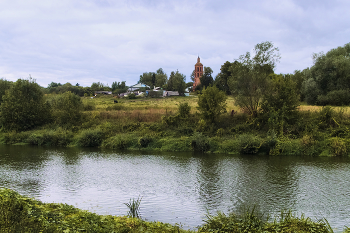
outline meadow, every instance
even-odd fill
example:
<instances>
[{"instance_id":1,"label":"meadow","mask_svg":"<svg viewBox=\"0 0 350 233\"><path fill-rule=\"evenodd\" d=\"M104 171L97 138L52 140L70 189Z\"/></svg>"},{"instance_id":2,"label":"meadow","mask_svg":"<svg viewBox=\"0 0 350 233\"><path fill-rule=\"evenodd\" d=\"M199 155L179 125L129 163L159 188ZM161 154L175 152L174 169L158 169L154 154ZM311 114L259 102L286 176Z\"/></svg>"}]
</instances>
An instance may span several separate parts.
<instances>
[{"instance_id":1,"label":"meadow","mask_svg":"<svg viewBox=\"0 0 350 233\"><path fill-rule=\"evenodd\" d=\"M226 101L226 112L221 115L212 123L203 120L201 113L197 108L198 96L181 97L121 99L108 95L101 95L93 98L87 97L81 97L83 107L81 120L74 124L58 124L54 122L26 131L1 131L0 136L0 142L6 144L27 144L43 146L66 146L99 147L121 150L189 151L195 151L205 153L246 154L290 155L317 156L348 156L350 149L350 132L349 107L323 107L300 104L297 118L289 122L277 121L273 118L264 116L253 117L235 105L233 97L229 97ZM49 94L44 97L51 101L61 95ZM181 114L181 106L187 106L188 111ZM234 110L234 114L230 113Z\"/></svg>"}]
</instances>

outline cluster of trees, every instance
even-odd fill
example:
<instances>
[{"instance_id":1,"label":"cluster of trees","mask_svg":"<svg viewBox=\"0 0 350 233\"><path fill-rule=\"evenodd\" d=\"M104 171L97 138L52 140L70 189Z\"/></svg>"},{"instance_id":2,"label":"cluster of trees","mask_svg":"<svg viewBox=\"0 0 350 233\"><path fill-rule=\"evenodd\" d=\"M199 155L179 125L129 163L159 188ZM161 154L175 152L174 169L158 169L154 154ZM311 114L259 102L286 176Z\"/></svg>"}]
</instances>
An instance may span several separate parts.
<instances>
[{"instance_id":1,"label":"cluster of trees","mask_svg":"<svg viewBox=\"0 0 350 233\"><path fill-rule=\"evenodd\" d=\"M302 97L308 104L325 105L350 105L350 42L342 47L335 48L329 51L325 54L324 53L314 54L313 58L314 62L313 66L302 71L298 71L293 75L298 77L302 81L301 90Z\"/></svg>"},{"instance_id":2,"label":"cluster of trees","mask_svg":"<svg viewBox=\"0 0 350 233\"><path fill-rule=\"evenodd\" d=\"M116 94L122 93L127 91L128 87L125 85L125 81L121 82L113 82L111 87L100 82L95 82L89 87L83 87L78 84L78 83L74 86L70 83L68 82L64 84L53 82L52 81L44 91L46 93L54 93L59 94L67 92L71 92L79 96L93 96L95 91L111 91Z\"/></svg>"},{"instance_id":3,"label":"cluster of trees","mask_svg":"<svg viewBox=\"0 0 350 233\"><path fill-rule=\"evenodd\" d=\"M152 88L156 87L160 87L164 89L164 90L173 91L177 91L181 94L185 92L186 87L190 87L194 84L192 82L186 83L186 76L181 73L178 71L172 71L169 77L169 79L167 75L163 70L164 69L160 68L155 72L146 72L141 75L140 76L139 82L147 85L151 87Z\"/></svg>"},{"instance_id":4,"label":"cluster of trees","mask_svg":"<svg viewBox=\"0 0 350 233\"><path fill-rule=\"evenodd\" d=\"M68 91L49 100L45 98L43 88L38 85L33 79L19 79L15 82L10 82L1 78L0 83L0 124L2 129L7 130L13 130L18 131L27 130L49 123L53 123L65 127L76 125L81 122L82 114L83 104L79 96L69 91Z\"/></svg>"}]
</instances>

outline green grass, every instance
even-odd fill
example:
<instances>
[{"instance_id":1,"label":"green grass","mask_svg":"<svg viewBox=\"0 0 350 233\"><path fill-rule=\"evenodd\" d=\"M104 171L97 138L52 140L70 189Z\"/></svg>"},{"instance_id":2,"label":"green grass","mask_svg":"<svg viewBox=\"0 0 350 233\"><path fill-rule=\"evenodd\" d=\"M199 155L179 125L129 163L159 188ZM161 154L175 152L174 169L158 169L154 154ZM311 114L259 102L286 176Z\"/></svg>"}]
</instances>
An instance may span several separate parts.
<instances>
[{"instance_id":1,"label":"green grass","mask_svg":"<svg viewBox=\"0 0 350 233\"><path fill-rule=\"evenodd\" d=\"M303 215L300 217L294 215L289 211L285 212L281 212L280 216L274 219L270 219L267 215L257 212L255 208L247 209L240 214L226 214L219 212L215 215L208 214L203 225L199 227L197 231L185 230L176 224L172 225L167 223L157 222L149 222L137 217L140 217L138 211L141 199L131 200L128 205L130 211L129 216L122 216L100 215L79 209L67 204L47 203L43 203L34 199L23 196L10 189L0 188L0 232L106 232L179 232L240 232L255 232L274 233L279 232L332 233L333 231L326 219L315 221ZM350 232L349 228L344 227L344 232Z\"/></svg>"}]
</instances>

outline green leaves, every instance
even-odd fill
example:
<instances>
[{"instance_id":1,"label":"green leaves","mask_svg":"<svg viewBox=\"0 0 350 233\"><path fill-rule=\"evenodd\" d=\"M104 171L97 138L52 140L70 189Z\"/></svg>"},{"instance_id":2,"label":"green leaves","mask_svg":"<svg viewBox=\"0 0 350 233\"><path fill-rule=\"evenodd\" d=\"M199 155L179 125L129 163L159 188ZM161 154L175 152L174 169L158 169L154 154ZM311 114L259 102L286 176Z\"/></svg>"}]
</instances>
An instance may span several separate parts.
<instances>
[{"instance_id":1,"label":"green leaves","mask_svg":"<svg viewBox=\"0 0 350 233\"><path fill-rule=\"evenodd\" d=\"M225 112L226 112L226 101L227 97L225 93L214 86L209 86L209 87L205 89L204 88L202 92L203 93L198 96L198 108L204 120L205 120L209 123L211 123L215 122L218 116Z\"/></svg>"}]
</instances>

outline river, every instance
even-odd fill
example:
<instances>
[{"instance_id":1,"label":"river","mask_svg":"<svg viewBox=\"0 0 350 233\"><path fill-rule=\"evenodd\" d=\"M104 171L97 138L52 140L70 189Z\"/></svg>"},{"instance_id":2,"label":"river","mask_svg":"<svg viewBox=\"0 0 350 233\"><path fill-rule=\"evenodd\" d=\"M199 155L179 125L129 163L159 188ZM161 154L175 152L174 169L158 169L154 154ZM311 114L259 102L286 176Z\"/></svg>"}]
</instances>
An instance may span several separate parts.
<instances>
[{"instance_id":1,"label":"river","mask_svg":"<svg viewBox=\"0 0 350 233\"><path fill-rule=\"evenodd\" d=\"M219 210L226 213L230 211L238 212L244 208L256 205L259 211L277 216L281 210L291 210L298 215L302 213L313 219L326 218L336 232L341 232L345 225L350 226L350 159L331 157L243 156L209 154L132 152L118 152L93 148L48 148L44 147L0 145L0 185L45 202L65 203L100 214L126 215L128 210L124 203L129 202L130 198L142 198L140 209L141 215L145 220L178 223L188 230L202 224L207 212L213 214Z\"/></svg>"}]
</instances>

